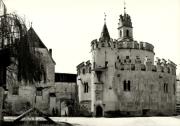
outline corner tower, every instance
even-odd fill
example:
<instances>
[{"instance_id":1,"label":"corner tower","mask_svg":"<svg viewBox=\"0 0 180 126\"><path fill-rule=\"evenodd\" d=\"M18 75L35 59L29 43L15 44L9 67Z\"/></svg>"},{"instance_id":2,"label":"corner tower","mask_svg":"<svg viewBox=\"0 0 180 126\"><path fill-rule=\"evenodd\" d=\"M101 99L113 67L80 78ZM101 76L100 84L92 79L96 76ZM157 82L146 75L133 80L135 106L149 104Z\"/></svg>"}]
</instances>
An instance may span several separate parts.
<instances>
[{"instance_id":1,"label":"corner tower","mask_svg":"<svg viewBox=\"0 0 180 126\"><path fill-rule=\"evenodd\" d=\"M131 17L126 13L125 8L124 6L124 15L120 15L118 26L118 34L119 38L118 38L120 41L125 39L126 40L133 40L133 29L131 19Z\"/></svg>"}]
</instances>

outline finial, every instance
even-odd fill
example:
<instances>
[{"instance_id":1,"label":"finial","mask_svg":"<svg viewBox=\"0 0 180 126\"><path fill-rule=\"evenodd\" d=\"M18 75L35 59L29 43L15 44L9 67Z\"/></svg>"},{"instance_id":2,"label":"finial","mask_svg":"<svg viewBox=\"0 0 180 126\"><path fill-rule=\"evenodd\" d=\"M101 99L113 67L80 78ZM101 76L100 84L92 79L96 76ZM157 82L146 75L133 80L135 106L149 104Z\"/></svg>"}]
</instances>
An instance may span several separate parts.
<instances>
[{"instance_id":1,"label":"finial","mask_svg":"<svg viewBox=\"0 0 180 126\"><path fill-rule=\"evenodd\" d=\"M106 16L107 16L105 12L104 13L104 23L106 23Z\"/></svg>"},{"instance_id":2,"label":"finial","mask_svg":"<svg viewBox=\"0 0 180 126\"><path fill-rule=\"evenodd\" d=\"M32 26L32 21L30 26L31 28Z\"/></svg>"},{"instance_id":3,"label":"finial","mask_svg":"<svg viewBox=\"0 0 180 126\"><path fill-rule=\"evenodd\" d=\"M126 14L126 4L125 0L124 1L124 14Z\"/></svg>"}]
</instances>

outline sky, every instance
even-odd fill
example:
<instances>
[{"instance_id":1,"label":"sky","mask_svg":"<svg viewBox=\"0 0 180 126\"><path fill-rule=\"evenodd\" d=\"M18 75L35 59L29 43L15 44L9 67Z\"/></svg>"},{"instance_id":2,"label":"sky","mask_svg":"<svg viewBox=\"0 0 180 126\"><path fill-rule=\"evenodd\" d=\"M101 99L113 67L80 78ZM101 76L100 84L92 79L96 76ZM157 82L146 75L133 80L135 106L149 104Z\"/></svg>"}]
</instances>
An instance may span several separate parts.
<instances>
[{"instance_id":1,"label":"sky","mask_svg":"<svg viewBox=\"0 0 180 126\"><path fill-rule=\"evenodd\" d=\"M52 48L53 52L53 57L56 63L55 70L56 72L67 73L76 73L76 66L82 62L86 61L91 59L90 46L91 41L99 38L101 33L104 22L104 12L107 14L106 22L111 38L116 39L118 38L118 31L117 29L118 25L119 15L123 13L124 4L124 0L3 0L6 5L8 13L16 13L22 17L25 21L29 28L32 21L32 26L41 39L48 48ZM133 26L133 32L134 40L147 42L153 44L155 48L155 56L160 58L169 59L176 63L178 68L177 73L179 73L180 63L180 41L180 0L126 0L126 11L131 17L132 22Z\"/></svg>"}]
</instances>

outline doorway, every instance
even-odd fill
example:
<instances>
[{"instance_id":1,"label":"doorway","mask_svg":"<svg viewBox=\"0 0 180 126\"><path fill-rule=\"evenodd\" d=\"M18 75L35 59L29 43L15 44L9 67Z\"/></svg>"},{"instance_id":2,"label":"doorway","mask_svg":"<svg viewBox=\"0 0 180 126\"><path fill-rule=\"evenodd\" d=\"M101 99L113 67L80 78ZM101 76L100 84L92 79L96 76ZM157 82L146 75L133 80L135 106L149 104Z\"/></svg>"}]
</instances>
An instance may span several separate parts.
<instances>
[{"instance_id":1,"label":"doorway","mask_svg":"<svg viewBox=\"0 0 180 126\"><path fill-rule=\"evenodd\" d=\"M96 109L96 117L102 117L103 115L103 110L101 106L97 106Z\"/></svg>"}]
</instances>

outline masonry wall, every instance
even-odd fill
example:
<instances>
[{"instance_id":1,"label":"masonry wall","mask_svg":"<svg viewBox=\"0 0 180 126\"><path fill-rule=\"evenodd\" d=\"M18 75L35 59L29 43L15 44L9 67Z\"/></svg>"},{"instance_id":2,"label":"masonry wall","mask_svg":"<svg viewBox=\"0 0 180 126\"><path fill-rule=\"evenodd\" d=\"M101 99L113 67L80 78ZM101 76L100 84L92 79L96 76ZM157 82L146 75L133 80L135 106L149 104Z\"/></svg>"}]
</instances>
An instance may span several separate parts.
<instances>
[{"instance_id":1,"label":"masonry wall","mask_svg":"<svg viewBox=\"0 0 180 126\"><path fill-rule=\"evenodd\" d=\"M28 109L34 106L35 106L45 113L49 113L49 106L50 102L49 93L55 89L53 89L54 83L54 68L55 64L52 59L47 49L43 48L39 48L35 50L38 52L38 56L42 59L41 63L45 66L46 72L47 79L46 77L46 82L44 82L44 78L43 77L41 82L37 82L33 84L26 82L23 81L23 80L20 82L17 81L17 75L18 71L17 70L17 66L18 62L12 57L11 60L13 61L11 65L7 67L7 75L6 79L7 81L8 95L6 100L6 104L7 114L14 115L18 115L22 113ZM36 87L40 87L42 88L41 92L42 92L40 96L38 95L37 97L37 91ZM15 87L17 91L16 90L13 94Z\"/></svg>"},{"instance_id":2,"label":"masonry wall","mask_svg":"<svg viewBox=\"0 0 180 126\"><path fill-rule=\"evenodd\" d=\"M92 48L92 68L91 75L88 73L81 75L80 73L78 77L83 80L81 81L90 80L91 82L91 93L90 97L84 95L82 89L82 85L79 86L79 94L80 100L90 100L91 103L86 102L83 104L91 104L91 111L95 116L97 113L97 108L102 108L102 115L106 116L110 113L115 113L119 115L150 115L173 115L175 112L175 104L176 76L175 65L173 62L162 59L157 59L154 66L154 56L153 45L143 42L138 43L135 41L120 42L111 40L108 42L94 40L91 44ZM78 65L78 72L89 66L86 63ZM124 81L130 82L130 87L129 91L124 89ZM164 85L166 85L166 89L164 89Z\"/></svg>"}]
</instances>

